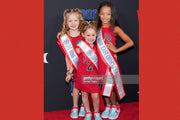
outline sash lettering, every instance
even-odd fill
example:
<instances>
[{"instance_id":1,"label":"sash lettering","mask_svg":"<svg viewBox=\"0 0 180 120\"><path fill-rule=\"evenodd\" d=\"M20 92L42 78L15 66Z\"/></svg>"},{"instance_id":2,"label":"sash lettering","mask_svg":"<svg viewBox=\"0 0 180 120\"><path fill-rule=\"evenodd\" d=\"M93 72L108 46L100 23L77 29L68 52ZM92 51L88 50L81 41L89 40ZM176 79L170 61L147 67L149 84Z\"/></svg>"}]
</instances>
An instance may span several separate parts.
<instances>
[{"instance_id":1,"label":"sash lettering","mask_svg":"<svg viewBox=\"0 0 180 120\"><path fill-rule=\"evenodd\" d=\"M115 86L116 94L117 92L118 99L122 99L125 95L124 86L123 88L122 78L121 78L119 66L117 61L114 57L110 52L108 48L107 48L105 44L104 39L102 28L100 29L99 29L97 37L97 47L100 54L99 58L100 57L101 57L108 67L110 69L107 69L106 74L107 78L106 76L105 83L103 84L102 91L102 95L110 97L112 93L113 89L114 85Z\"/></svg>"},{"instance_id":2,"label":"sash lettering","mask_svg":"<svg viewBox=\"0 0 180 120\"><path fill-rule=\"evenodd\" d=\"M68 59L70 63L76 71L77 69L79 59L77 54L71 41L69 36L67 35L69 34L64 34L61 38L57 40L57 42L59 46L63 52L65 56L67 56Z\"/></svg>"},{"instance_id":3,"label":"sash lettering","mask_svg":"<svg viewBox=\"0 0 180 120\"><path fill-rule=\"evenodd\" d=\"M93 49L90 45L83 41L80 41L77 45L78 49L79 47L81 52L82 52L86 59L88 59L91 64L92 64L96 71L98 69L97 62L97 56Z\"/></svg>"}]
</instances>

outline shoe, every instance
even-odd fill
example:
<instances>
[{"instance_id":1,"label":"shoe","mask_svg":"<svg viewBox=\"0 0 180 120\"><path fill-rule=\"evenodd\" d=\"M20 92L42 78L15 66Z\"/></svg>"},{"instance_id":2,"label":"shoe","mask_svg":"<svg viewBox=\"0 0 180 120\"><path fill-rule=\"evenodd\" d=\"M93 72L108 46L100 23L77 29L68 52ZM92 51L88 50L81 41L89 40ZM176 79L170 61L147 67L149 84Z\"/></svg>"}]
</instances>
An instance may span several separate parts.
<instances>
[{"instance_id":1,"label":"shoe","mask_svg":"<svg viewBox=\"0 0 180 120\"><path fill-rule=\"evenodd\" d=\"M84 120L91 120L92 114L91 112L87 112L86 111Z\"/></svg>"},{"instance_id":2,"label":"shoe","mask_svg":"<svg viewBox=\"0 0 180 120\"><path fill-rule=\"evenodd\" d=\"M109 115L109 119L117 119L119 115L120 111L120 106L119 105L115 106L112 105L111 110Z\"/></svg>"},{"instance_id":3,"label":"shoe","mask_svg":"<svg viewBox=\"0 0 180 120\"><path fill-rule=\"evenodd\" d=\"M78 107L72 107L71 113L70 117L71 115L71 118L78 118Z\"/></svg>"},{"instance_id":4,"label":"shoe","mask_svg":"<svg viewBox=\"0 0 180 120\"><path fill-rule=\"evenodd\" d=\"M80 117L84 117L86 112L85 113L85 109L83 105L83 103L80 108L79 115Z\"/></svg>"},{"instance_id":5,"label":"shoe","mask_svg":"<svg viewBox=\"0 0 180 120\"><path fill-rule=\"evenodd\" d=\"M110 109L111 111L111 106L110 105L106 105L105 109L102 113L101 116L103 118L108 118L109 117Z\"/></svg>"},{"instance_id":6,"label":"shoe","mask_svg":"<svg viewBox=\"0 0 180 120\"><path fill-rule=\"evenodd\" d=\"M95 120L102 120L100 114L100 112L98 111L96 112L94 112L94 116Z\"/></svg>"}]
</instances>

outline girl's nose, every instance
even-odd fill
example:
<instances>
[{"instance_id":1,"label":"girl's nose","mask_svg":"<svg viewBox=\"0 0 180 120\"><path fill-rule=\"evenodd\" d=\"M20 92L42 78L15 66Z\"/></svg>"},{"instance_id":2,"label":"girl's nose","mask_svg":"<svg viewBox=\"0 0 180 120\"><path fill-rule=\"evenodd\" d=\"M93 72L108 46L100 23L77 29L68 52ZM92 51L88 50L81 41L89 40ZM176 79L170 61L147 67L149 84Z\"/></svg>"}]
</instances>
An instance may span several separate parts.
<instances>
[{"instance_id":1,"label":"girl's nose","mask_svg":"<svg viewBox=\"0 0 180 120\"><path fill-rule=\"evenodd\" d=\"M107 17L106 13L104 16Z\"/></svg>"}]
</instances>

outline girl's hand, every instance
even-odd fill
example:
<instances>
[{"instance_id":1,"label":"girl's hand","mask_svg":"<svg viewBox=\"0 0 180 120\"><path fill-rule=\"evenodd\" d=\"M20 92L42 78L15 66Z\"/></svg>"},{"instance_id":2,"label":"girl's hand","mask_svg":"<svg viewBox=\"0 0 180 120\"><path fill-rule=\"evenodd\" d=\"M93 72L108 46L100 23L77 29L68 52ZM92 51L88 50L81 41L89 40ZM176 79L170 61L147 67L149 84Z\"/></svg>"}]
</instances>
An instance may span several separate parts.
<instances>
[{"instance_id":1,"label":"girl's hand","mask_svg":"<svg viewBox=\"0 0 180 120\"><path fill-rule=\"evenodd\" d=\"M69 70L67 70L66 75L67 76L69 72Z\"/></svg>"},{"instance_id":2,"label":"girl's hand","mask_svg":"<svg viewBox=\"0 0 180 120\"><path fill-rule=\"evenodd\" d=\"M107 44L106 45L107 47L115 53L117 53L117 48L110 42Z\"/></svg>"},{"instance_id":3,"label":"girl's hand","mask_svg":"<svg viewBox=\"0 0 180 120\"><path fill-rule=\"evenodd\" d=\"M82 52L78 49L80 48L76 48L76 52L79 54Z\"/></svg>"},{"instance_id":4,"label":"girl's hand","mask_svg":"<svg viewBox=\"0 0 180 120\"><path fill-rule=\"evenodd\" d=\"M73 77L73 73L69 74L66 76L66 82L69 83L69 82L72 78Z\"/></svg>"},{"instance_id":5,"label":"girl's hand","mask_svg":"<svg viewBox=\"0 0 180 120\"><path fill-rule=\"evenodd\" d=\"M59 39L61 35L61 32L58 32L57 35L57 39Z\"/></svg>"}]
</instances>

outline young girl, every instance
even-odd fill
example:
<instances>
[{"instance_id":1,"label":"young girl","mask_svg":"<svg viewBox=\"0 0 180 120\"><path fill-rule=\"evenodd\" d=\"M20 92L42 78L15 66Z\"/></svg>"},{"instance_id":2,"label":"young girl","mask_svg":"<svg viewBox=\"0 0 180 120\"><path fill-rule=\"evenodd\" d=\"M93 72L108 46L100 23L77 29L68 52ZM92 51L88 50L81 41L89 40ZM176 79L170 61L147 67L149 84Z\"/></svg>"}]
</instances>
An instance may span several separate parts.
<instances>
[{"instance_id":1,"label":"young girl","mask_svg":"<svg viewBox=\"0 0 180 120\"><path fill-rule=\"evenodd\" d=\"M75 57L72 56L72 52L74 54L76 54L74 47L78 42L82 40L82 37L80 33L80 30L83 20L81 11L77 8L75 9L66 9L63 14L64 21L63 24L62 31L57 34L57 38L58 38L57 42L60 47L64 53L65 55L65 59L66 63L67 73L65 74L69 74L72 76L73 76L73 74L71 74L69 72L70 66L77 67L77 60L75 59L78 59L77 56ZM78 104L79 94L79 90L74 87L73 88L73 105L71 113L71 118L78 118ZM79 111L79 116L85 116L85 111L83 105L81 105L80 112ZM74 72L74 74L75 78L76 76L76 72ZM74 78L73 82L75 80ZM70 49L69 47L70 45Z\"/></svg>"},{"instance_id":2,"label":"young girl","mask_svg":"<svg viewBox=\"0 0 180 120\"><path fill-rule=\"evenodd\" d=\"M96 78L98 74L97 69L97 55L96 48L94 44L97 34L96 22L94 21L93 21L88 24L88 23L85 24L82 30L82 36L83 36L85 40L82 41L77 44L77 48L76 49L79 57L79 61L77 71L76 79L75 84L75 88L81 90L82 94L82 99L85 109L86 113L85 120L91 120L92 114L90 110L89 101L89 94L90 92L93 102L94 114L95 120L101 120L99 109L99 104L100 102L99 97L99 93L100 91L98 78ZM71 76L68 74L66 78L67 82L70 80ZM72 70L72 66L70 70L71 72Z\"/></svg>"},{"instance_id":3,"label":"young girl","mask_svg":"<svg viewBox=\"0 0 180 120\"><path fill-rule=\"evenodd\" d=\"M99 32L97 36L97 47L99 55L98 64L99 74L101 75L105 75L104 83L101 92L105 99L106 105L105 111L102 112L102 118L105 118L114 119L118 118L120 112L120 108L116 98L118 97L119 100L125 96L125 92L123 86L122 80L121 79L119 66L117 60L116 53L123 51L133 46L133 42L129 36L125 33L123 31L120 27L118 23L115 7L109 2L103 1L99 6L97 10L97 17L96 15L97 23L97 27L99 30ZM124 45L118 48L115 47L116 40L116 36L119 36L125 43Z\"/></svg>"}]
</instances>

